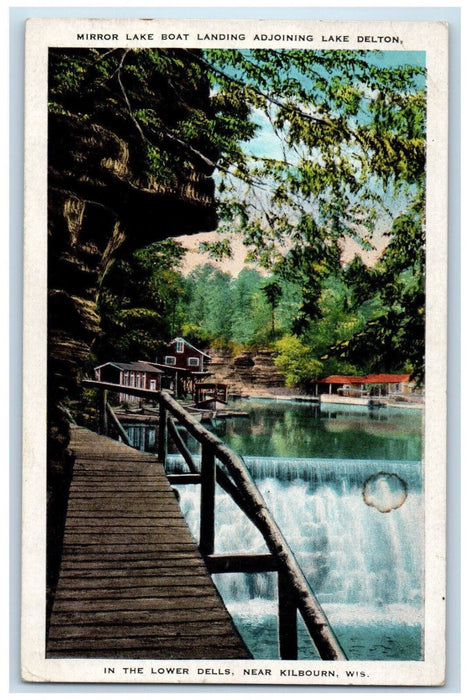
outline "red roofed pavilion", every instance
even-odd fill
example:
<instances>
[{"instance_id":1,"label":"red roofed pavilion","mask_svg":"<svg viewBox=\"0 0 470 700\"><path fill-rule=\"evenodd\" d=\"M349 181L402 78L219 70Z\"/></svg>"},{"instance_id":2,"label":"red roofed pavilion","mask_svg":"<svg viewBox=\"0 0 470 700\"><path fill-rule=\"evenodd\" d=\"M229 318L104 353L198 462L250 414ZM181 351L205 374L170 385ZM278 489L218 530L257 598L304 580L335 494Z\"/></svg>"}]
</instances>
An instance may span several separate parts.
<instances>
[{"instance_id":1,"label":"red roofed pavilion","mask_svg":"<svg viewBox=\"0 0 470 700\"><path fill-rule=\"evenodd\" d=\"M322 395L335 395L345 397L356 398L365 400L371 397L386 397L398 399L412 393L414 389L414 383L410 381L410 374L386 373L377 373L358 376L346 375L330 375L316 381L316 386L317 394Z\"/></svg>"}]
</instances>

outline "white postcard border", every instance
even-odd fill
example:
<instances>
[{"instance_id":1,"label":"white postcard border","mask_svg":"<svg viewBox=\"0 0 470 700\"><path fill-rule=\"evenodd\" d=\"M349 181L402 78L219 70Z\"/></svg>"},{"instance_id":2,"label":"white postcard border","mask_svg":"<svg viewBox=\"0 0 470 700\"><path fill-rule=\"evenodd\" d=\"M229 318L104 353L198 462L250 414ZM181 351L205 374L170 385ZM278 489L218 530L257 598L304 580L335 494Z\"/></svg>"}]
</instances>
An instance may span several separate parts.
<instances>
[{"instance_id":1,"label":"white postcard border","mask_svg":"<svg viewBox=\"0 0 470 700\"><path fill-rule=\"evenodd\" d=\"M444 682L445 576L445 480L446 448L445 411L447 262L447 28L445 22L385 22L260 20L260 26L254 20L229 20L37 19L28 22L27 50L25 148L25 247L24 349L24 426L22 667L24 680L35 681L165 683L174 682L174 677L151 673L152 667L165 663L135 660L135 667L145 669L131 677L123 671L107 678L103 671L104 666L131 667L132 661L45 659L44 592L45 570L45 500L37 495L45 493L46 297L46 238L47 88L47 51L50 46L181 46L222 48L239 47L239 41L210 42L195 40L192 35L197 24L205 32L223 33L222 26L253 37L256 24L260 32L278 34L305 33L307 25L317 27L314 34L357 37L346 46L311 43L307 48L372 48L426 51L428 72L428 132L426 340L425 479L426 554L425 567L425 662L285 662L270 661L242 662L180 662L171 664L187 668L190 674L181 677L181 682L267 683L266 676L244 676L243 668L268 667L277 673L284 668L325 670L338 669L339 677L317 676L274 677L269 682L294 684L433 685ZM133 41L121 38L117 42L76 39L76 33L97 34L99 26L106 27L102 33L117 33L123 36L150 32L148 26L155 26L155 34L190 34L187 39ZM400 36L403 44L366 46L357 36ZM229 666L234 674L226 678L219 674L200 674L198 668L224 669ZM367 674L355 680L345 679L346 668ZM298 48L296 43L280 41L275 46ZM245 47L263 46L246 41Z\"/></svg>"}]
</instances>

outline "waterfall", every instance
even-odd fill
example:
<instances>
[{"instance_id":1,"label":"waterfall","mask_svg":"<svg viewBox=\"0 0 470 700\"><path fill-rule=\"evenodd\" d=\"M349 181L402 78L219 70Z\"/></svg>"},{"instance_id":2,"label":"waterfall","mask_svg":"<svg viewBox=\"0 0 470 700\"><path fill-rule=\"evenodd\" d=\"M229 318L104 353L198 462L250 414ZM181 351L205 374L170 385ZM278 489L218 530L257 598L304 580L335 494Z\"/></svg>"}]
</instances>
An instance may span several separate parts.
<instances>
[{"instance_id":1,"label":"waterfall","mask_svg":"<svg viewBox=\"0 0 470 700\"><path fill-rule=\"evenodd\" d=\"M341 489L354 486L362 487L367 478L374 474L382 472L395 474L405 482L409 489L421 490L422 485L421 470L421 462L416 461L364 460L345 459L273 457L257 456L244 456L243 460L256 481L273 478L283 482L287 481L291 482L299 479L308 483L313 487L330 484L332 488ZM168 454L165 464L168 473L179 473L186 470L183 458L178 454ZM200 456L194 453L193 460L197 466L200 462Z\"/></svg>"},{"instance_id":2,"label":"waterfall","mask_svg":"<svg viewBox=\"0 0 470 700\"><path fill-rule=\"evenodd\" d=\"M268 507L292 550L304 574L332 623L343 627L388 625L387 635L396 624L419 627L421 620L423 551L422 532L423 506L422 499L421 466L420 462L392 462L377 460L290 459L259 457L246 457L246 462ZM273 573L257 574L219 574L213 578L228 608L235 616L243 617L248 609L255 618L274 614L277 595L277 576ZM224 492L217 488L215 521L216 525L215 552L266 553L266 547L260 534ZM392 475L404 485L405 497L402 504L385 513L367 503L364 497L364 482L375 474ZM199 518L199 486L189 485L179 487L181 508L194 537L198 538ZM175 471L182 468L180 457L170 455L167 460L167 471ZM375 651L364 657L360 655L355 658L374 658ZM418 630L416 644L420 647Z\"/></svg>"}]
</instances>

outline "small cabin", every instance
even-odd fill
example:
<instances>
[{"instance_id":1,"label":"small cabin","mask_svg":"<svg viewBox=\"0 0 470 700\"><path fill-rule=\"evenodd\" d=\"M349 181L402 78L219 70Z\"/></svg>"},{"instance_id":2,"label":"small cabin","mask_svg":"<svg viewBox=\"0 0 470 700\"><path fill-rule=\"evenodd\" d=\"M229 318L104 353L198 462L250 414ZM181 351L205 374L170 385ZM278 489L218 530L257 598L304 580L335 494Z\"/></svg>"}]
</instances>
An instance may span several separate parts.
<instances>
[{"instance_id":1,"label":"small cabin","mask_svg":"<svg viewBox=\"0 0 470 700\"><path fill-rule=\"evenodd\" d=\"M129 363L115 362L108 362L99 366L94 368L95 378L98 381L109 382L123 386L147 389L153 391L161 391L161 384L162 370L144 361L138 361ZM125 393L119 393L119 399L120 403L139 403L146 399Z\"/></svg>"},{"instance_id":2,"label":"small cabin","mask_svg":"<svg viewBox=\"0 0 470 700\"><path fill-rule=\"evenodd\" d=\"M211 359L208 354L197 348L182 337L177 337L166 345L158 355L155 365L163 371L162 388L174 391L176 397L194 395L195 383L203 380L210 374L207 368Z\"/></svg>"},{"instance_id":3,"label":"small cabin","mask_svg":"<svg viewBox=\"0 0 470 700\"><path fill-rule=\"evenodd\" d=\"M157 358L157 363L170 368L187 370L191 372L205 372L211 359L209 355L194 346L182 337L177 337L169 343L159 354Z\"/></svg>"}]
</instances>

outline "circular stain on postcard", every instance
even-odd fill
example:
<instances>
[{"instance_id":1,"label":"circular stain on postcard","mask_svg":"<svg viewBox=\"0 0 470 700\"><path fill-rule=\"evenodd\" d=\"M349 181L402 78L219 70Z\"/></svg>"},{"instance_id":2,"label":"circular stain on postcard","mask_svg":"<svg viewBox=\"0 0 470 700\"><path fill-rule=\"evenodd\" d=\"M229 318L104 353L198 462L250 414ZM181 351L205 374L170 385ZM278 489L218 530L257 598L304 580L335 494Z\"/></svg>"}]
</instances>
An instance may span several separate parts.
<instances>
[{"instance_id":1,"label":"circular stain on postcard","mask_svg":"<svg viewBox=\"0 0 470 700\"><path fill-rule=\"evenodd\" d=\"M397 474L384 472L380 472L369 477L364 483L362 493L364 501L368 506L374 507L379 511L383 513L387 513L402 506L407 497L407 486L404 480L400 478Z\"/></svg>"}]
</instances>

